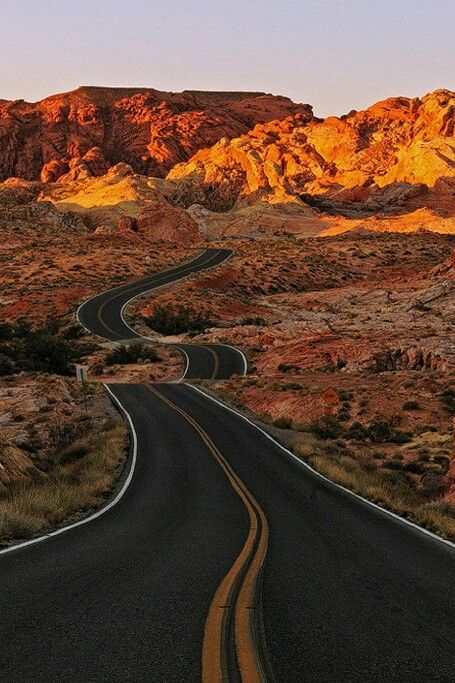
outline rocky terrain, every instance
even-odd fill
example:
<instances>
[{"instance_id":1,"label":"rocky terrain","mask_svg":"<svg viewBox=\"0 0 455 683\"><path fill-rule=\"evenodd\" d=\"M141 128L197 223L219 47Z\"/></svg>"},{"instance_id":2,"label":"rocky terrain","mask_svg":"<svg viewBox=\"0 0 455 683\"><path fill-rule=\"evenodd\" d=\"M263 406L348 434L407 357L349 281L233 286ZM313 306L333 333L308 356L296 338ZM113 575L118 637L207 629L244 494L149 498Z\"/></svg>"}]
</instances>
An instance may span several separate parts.
<instances>
[{"instance_id":1,"label":"rocky terrain","mask_svg":"<svg viewBox=\"0 0 455 683\"><path fill-rule=\"evenodd\" d=\"M119 415L99 385L88 386L85 402L80 387L74 379L39 373L22 374L0 377L0 547L53 528L70 519L75 520L101 504L115 483L126 458L128 441L127 431Z\"/></svg>"},{"instance_id":2,"label":"rocky terrain","mask_svg":"<svg viewBox=\"0 0 455 683\"><path fill-rule=\"evenodd\" d=\"M250 361L249 375L215 385L227 400L262 420L303 458L335 480L450 537L455 537L455 511L453 507L453 478L449 477L455 409L455 349L453 332L455 321L455 236L424 233L409 235L360 232L340 236L299 239L288 237L222 242L237 252L229 261L212 272L196 276L130 306L130 321L158 341L164 338L149 325L158 306L196 307L208 321L205 330L171 337L197 343L218 342L234 343L245 351ZM327 418L324 391L334 388L336 400Z\"/></svg>"},{"instance_id":3,"label":"rocky terrain","mask_svg":"<svg viewBox=\"0 0 455 683\"><path fill-rule=\"evenodd\" d=\"M218 211L252 205L261 200L279 204L296 203L308 217L315 211L350 217L369 216L380 213L399 214L425 206L435 211L442 217L453 214L455 187L455 159L453 141L455 132L455 94L447 90L438 90L420 99L393 98L380 102L361 112L353 111L342 117L329 117L325 120L309 119L300 113L262 125L235 139L223 138L211 148L198 151L191 159L176 166L168 173L168 178L178 182L180 201L187 205L198 203L209 209Z\"/></svg>"},{"instance_id":4,"label":"rocky terrain","mask_svg":"<svg viewBox=\"0 0 455 683\"><path fill-rule=\"evenodd\" d=\"M121 161L130 164L138 173L161 177L177 163L186 160L198 149L212 145L223 137L231 138L246 132L256 124L284 117L301 111L308 118L313 117L309 105L297 105L287 98L259 93L236 93L185 91L181 93L162 92L149 88L108 88L83 86L72 92L55 95L33 104L21 100L13 101L0 100L0 181L14 176L29 180L52 182L62 177L68 180L105 174L109 167Z\"/></svg>"},{"instance_id":5,"label":"rocky terrain","mask_svg":"<svg viewBox=\"0 0 455 683\"><path fill-rule=\"evenodd\" d=\"M315 119L308 105L296 105L287 99L255 93L162 93L152 90L83 88L33 104L0 101L0 240L0 323L25 320L69 344L86 345L84 358L94 385L102 381L165 381L180 376L181 358L159 344L169 340L151 322L158 306L182 305L186 322L199 315L198 329L188 327L171 341L224 342L242 346L250 361L249 375L216 386L227 399L259 416L302 456L331 477L445 535L455 537L454 461L450 470L455 399L455 351L453 340L455 317L455 93L442 89L418 99L393 98L339 118ZM174 264L207 245L233 248L233 258L213 271L201 273L129 306L127 316L155 344L128 355L96 343L75 325L75 310L87 296ZM0 362L7 376L0 386L0 482L34 480L41 452L22 447L16 437L41 421L38 400L42 386L57 391L56 404L66 405L66 383L50 371L17 367L4 352ZM320 395L332 386L338 398L330 416ZM18 410L20 402L34 407L30 413ZM73 476L62 462L59 476Z\"/></svg>"},{"instance_id":6,"label":"rocky terrain","mask_svg":"<svg viewBox=\"0 0 455 683\"><path fill-rule=\"evenodd\" d=\"M215 324L202 338L217 342L226 339L246 348L259 375L274 376L282 372L294 374L308 370L381 372L403 370L445 370L455 367L455 350L452 333L455 316L455 236L424 233L409 235L360 232L333 237L299 239L288 237L250 241L222 241L237 252L229 261L212 272L190 278L156 295L149 302L145 298L133 305L141 316L148 317L157 305L165 305L177 300L184 306L197 306Z\"/></svg>"},{"instance_id":7,"label":"rocky terrain","mask_svg":"<svg viewBox=\"0 0 455 683\"><path fill-rule=\"evenodd\" d=\"M0 101L0 180L0 203L32 204L15 210L32 218L48 211L54 225L59 219L52 207L67 215L77 214L88 228L106 234L144 232L154 237L189 244L203 237L272 234L282 231L306 235L331 235L359 228L389 232L413 232L421 229L450 233L455 231L455 158L454 154L455 94L442 89L419 98L391 98L362 111L323 120L313 117L310 105L296 105L286 98L254 93L164 93L148 89L110 89L85 87L66 94L53 96L36 104Z\"/></svg>"}]
</instances>

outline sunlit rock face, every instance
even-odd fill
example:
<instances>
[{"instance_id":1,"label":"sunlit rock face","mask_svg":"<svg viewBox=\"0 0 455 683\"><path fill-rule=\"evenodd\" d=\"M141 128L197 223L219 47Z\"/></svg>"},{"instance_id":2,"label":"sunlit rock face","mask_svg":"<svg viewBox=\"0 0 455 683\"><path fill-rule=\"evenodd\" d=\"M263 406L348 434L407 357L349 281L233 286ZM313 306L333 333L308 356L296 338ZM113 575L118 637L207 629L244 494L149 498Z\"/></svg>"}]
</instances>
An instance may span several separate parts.
<instances>
[{"instance_id":1,"label":"sunlit rock face","mask_svg":"<svg viewBox=\"0 0 455 683\"><path fill-rule=\"evenodd\" d=\"M299 112L280 120L258 125L248 133L230 140L226 136L209 149L199 150L189 161L176 165L167 177L176 183L181 202L185 204L199 203L214 211L250 204L258 199L275 202L285 202L316 197L312 205L318 207L318 197L328 202L321 210L331 210L330 201L360 203L374 199L371 212L390 207L396 210L403 202L432 190L439 195L453 196L455 192L455 93L447 90L438 90L420 99L393 98L380 102L361 112L352 111L345 116L319 120Z\"/></svg>"},{"instance_id":2,"label":"sunlit rock face","mask_svg":"<svg viewBox=\"0 0 455 683\"><path fill-rule=\"evenodd\" d=\"M13 101L0 100L0 181L12 176L30 180L55 181L63 175L72 180L85 177L102 175L111 166L123 161L129 164L137 173L162 177L177 163L185 161L200 148L211 146L224 136L231 138L246 132L257 124L303 111L311 119L311 108L307 105L297 105L287 98L259 93L215 93L188 91L176 94L149 89L82 87L72 92L55 95L32 105L21 100Z\"/></svg>"}]
</instances>

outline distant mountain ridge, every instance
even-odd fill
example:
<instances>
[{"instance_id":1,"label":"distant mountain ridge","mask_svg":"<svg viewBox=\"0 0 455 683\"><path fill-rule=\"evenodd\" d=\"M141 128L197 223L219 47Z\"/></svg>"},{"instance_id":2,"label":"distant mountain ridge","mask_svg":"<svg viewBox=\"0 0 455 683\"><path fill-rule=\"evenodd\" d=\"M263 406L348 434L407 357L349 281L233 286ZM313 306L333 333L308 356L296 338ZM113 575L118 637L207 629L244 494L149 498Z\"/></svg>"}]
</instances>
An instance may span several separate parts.
<instances>
[{"instance_id":1,"label":"distant mountain ridge","mask_svg":"<svg viewBox=\"0 0 455 683\"><path fill-rule=\"evenodd\" d=\"M11 177L52 182L64 175L74 179L85 173L89 175L101 175L118 162L127 162L137 172L145 175L162 177L176 164L187 160L199 149L213 145L223 137L232 138L245 133L258 124L301 112L310 120L313 113L309 105L293 103L289 98L254 92L202 92L191 90L175 93L161 91L150 88L106 88L94 86L83 86L74 91L50 96L37 103L28 103L23 100L0 100L0 181Z\"/></svg>"},{"instance_id":2,"label":"distant mountain ridge","mask_svg":"<svg viewBox=\"0 0 455 683\"><path fill-rule=\"evenodd\" d=\"M217 211L260 201L285 202L293 199L302 200L330 212L331 204L364 204L371 201L371 213L390 206L394 212L404 202L430 190L440 196L455 197L455 92L447 90L437 90L421 98L392 98L375 104L363 111L353 111L343 117L329 117L323 120L297 113L278 121L267 122L234 139L223 138L209 149L200 150L188 161L175 166L167 177L178 184L182 204L199 203Z\"/></svg>"}]
</instances>

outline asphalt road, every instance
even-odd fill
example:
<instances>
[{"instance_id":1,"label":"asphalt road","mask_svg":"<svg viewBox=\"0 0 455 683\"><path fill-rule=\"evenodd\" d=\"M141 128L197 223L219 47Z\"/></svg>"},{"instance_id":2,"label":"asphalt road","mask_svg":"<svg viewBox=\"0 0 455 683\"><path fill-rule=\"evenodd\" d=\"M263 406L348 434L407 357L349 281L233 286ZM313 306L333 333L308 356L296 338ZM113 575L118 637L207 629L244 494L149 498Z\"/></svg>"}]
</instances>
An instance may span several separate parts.
<instances>
[{"instance_id":1,"label":"asphalt road","mask_svg":"<svg viewBox=\"0 0 455 683\"><path fill-rule=\"evenodd\" d=\"M167 270L135 281L100 294L83 303L77 313L80 322L95 335L111 341L138 339L143 337L127 325L122 315L123 308L130 300L154 289L170 284L190 275L216 266L229 258L232 252L226 249L207 249L194 258ZM205 346L198 346L190 344L179 344L175 347L182 351L186 362L185 379L198 378L227 378L235 374L244 374L246 370L246 358L237 348L219 344L212 344Z\"/></svg>"},{"instance_id":2,"label":"asphalt road","mask_svg":"<svg viewBox=\"0 0 455 683\"><path fill-rule=\"evenodd\" d=\"M239 680L313 681L404 682L453 681L455 668L455 549L371 506L312 473L250 423L186 384L166 385L111 385L111 389L131 417L137 437L137 460L131 482L116 505L92 521L31 546L0 555L0 681L198 681ZM106 323L123 335L116 308ZM80 318L88 327L91 323L83 309Z\"/></svg>"}]
</instances>

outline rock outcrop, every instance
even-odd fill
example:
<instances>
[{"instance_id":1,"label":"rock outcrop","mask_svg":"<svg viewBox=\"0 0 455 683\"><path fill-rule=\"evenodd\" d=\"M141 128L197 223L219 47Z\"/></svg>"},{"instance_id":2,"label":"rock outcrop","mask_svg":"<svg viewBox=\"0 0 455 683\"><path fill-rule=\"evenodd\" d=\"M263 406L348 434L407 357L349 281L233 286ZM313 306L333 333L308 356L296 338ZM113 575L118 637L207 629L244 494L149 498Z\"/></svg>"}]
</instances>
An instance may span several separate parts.
<instances>
[{"instance_id":1,"label":"rock outcrop","mask_svg":"<svg viewBox=\"0 0 455 683\"><path fill-rule=\"evenodd\" d=\"M52 182L65 175L73 180L82 177L102 175L111 166L123 161L131 165L137 173L161 177L177 163L186 160L199 149L215 144L221 137L231 138L246 132L258 123L279 119L293 113L304 112L311 118L311 108L307 105L294 104L289 98L258 93L229 93L186 91L177 94L142 88L116 88L82 87L72 92L52 96L32 105L22 100L12 101L0 100L0 180L15 176L25 179Z\"/></svg>"},{"instance_id":2,"label":"rock outcrop","mask_svg":"<svg viewBox=\"0 0 455 683\"><path fill-rule=\"evenodd\" d=\"M138 215L136 221L138 235L144 234L156 240L174 241L179 244L189 244L201 238L196 221L183 209L175 207L164 201L157 200L147 202L147 206Z\"/></svg>"},{"instance_id":3,"label":"rock outcrop","mask_svg":"<svg viewBox=\"0 0 455 683\"><path fill-rule=\"evenodd\" d=\"M376 104L364 111L350 113L339 118L330 117L322 121L300 112L281 120L258 125L247 133L230 141L226 136L209 149L200 150L187 162L181 163L170 171L168 178L176 183L179 200L184 205L199 203L213 210L222 210L264 199L275 202L286 202L291 197L313 202L313 206L323 211L338 213L345 203L348 217L353 208L370 201L367 211L371 214L377 211L398 211L429 192L429 188L440 196L455 198L455 93L447 90L438 90L420 99L392 98Z\"/></svg>"}]
</instances>

